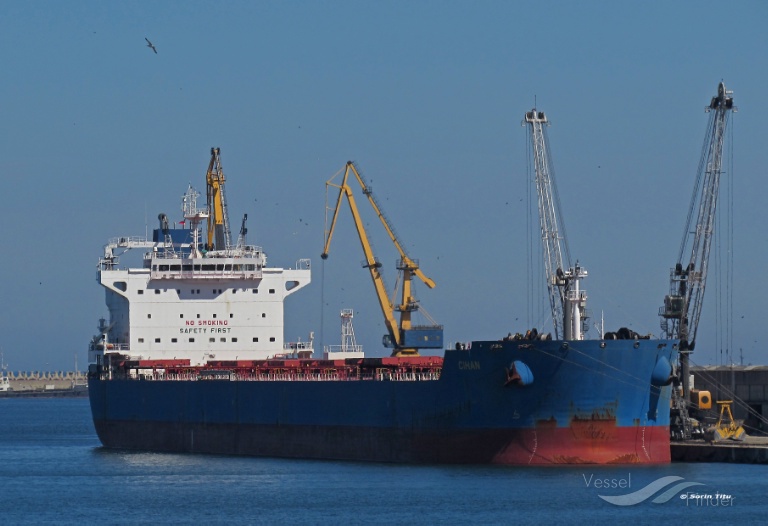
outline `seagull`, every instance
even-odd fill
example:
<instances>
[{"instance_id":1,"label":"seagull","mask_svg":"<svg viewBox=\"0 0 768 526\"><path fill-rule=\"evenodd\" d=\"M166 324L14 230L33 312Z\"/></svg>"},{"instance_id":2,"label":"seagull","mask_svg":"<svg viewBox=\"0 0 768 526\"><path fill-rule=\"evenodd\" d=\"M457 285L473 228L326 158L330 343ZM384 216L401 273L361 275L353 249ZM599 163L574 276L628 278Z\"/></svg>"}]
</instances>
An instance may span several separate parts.
<instances>
[{"instance_id":1,"label":"seagull","mask_svg":"<svg viewBox=\"0 0 768 526\"><path fill-rule=\"evenodd\" d=\"M149 47L153 50L156 55L157 53L157 51L155 46L145 37L145 39L147 42L147 47Z\"/></svg>"}]
</instances>

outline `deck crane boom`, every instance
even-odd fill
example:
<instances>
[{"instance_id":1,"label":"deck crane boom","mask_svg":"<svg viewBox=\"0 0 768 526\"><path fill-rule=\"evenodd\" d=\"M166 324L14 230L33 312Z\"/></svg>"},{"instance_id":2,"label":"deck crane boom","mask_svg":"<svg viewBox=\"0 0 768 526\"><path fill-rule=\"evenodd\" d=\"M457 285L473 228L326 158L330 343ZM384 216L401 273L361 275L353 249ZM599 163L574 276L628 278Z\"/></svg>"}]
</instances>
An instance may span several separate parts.
<instances>
[{"instance_id":1,"label":"deck crane boom","mask_svg":"<svg viewBox=\"0 0 768 526\"><path fill-rule=\"evenodd\" d=\"M230 247L231 241L226 199L224 188L225 178L221 164L220 155L220 148L211 148L211 158L207 172L207 204L211 214L208 219L207 238L207 250L225 250Z\"/></svg>"},{"instance_id":2,"label":"deck crane boom","mask_svg":"<svg viewBox=\"0 0 768 526\"><path fill-rule=\"evenodd\" d=\"M706 282L710 249L714 231L720 180L722 169L722 156L725 133L730 112L737 110L733 103L732 91L727 90L724 83L720 81L717 94L705 109L710 115L692 197L689 208L684 232L676 265L670 272L670 293L664 297L664 305L660 308L661 328L667 338L679 340L680 360L684 400L688 400L688 355L694 350L698 325L701 313ZM697 212L695 225L693 212Z\"/></svg>"},{"instance_id":3,"label":"deck crane boom","mask_svg":"<svg viewBox=\"0 0 768 526\"><path fill-rule=\"evenodd\" d=\"M418 355L418 349L427 348L443 348L443 327L437 324L420 326L412 325L412 313L420 309L418 300L413 296L411 284L414 275L430 288L436 287L434 281L426 276L419 267L419 262L409 257L391 225L384 215L372 192L354 163L350 161L345 166L343 179L340 185L329 180L326 184L326 188L332 187L340 189L330 224L326 229L325 243L322 258L327 259L333 234L344 197L346 197L365 256L363 266L369 270L388 333L384 338L385 346L393 348L392 356ZM397 267L402 274L402 292L400 304L396 305L389 299L380 269L382 265L375 256L355 201L349 181L350 173L354 176L389 236L400 256ZM399 312L400 316L399 324L395 318L395 312Z\"/></svg>"},{"instance_id":4,"label":"deck crane boom","mask_svg":"<svg viewBox=\"0 0 768 526\"><path fill-rule=\"evenodd\" d=\"M552 170L548 140L545 129L549 122L545 114L535 109L525 113L524 124L528 126L534 163L542 244L546 276L555 335L555 339L576 340L584 339L582 328L588 317L586 309L587 293L579 288L579 281L587 276L587 271L578 264L570 267L570 256L564 228L558 226L558 216L562 216L559 206L559 200Z\"/></svg>"}]
</instances>

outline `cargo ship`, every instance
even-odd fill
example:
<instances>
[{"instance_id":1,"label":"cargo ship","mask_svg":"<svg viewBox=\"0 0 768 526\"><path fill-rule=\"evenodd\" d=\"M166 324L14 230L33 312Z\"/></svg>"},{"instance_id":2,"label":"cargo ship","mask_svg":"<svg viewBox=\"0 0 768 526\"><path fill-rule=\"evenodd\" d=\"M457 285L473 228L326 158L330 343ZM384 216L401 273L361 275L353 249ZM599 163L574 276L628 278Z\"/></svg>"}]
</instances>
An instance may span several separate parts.
<instances>
[{"instance_id":1,"label":"cargo ship","mask_svg":"<svg viewBox=\"0 0 768 526\"><path fill-rule=\"evenodd\" d=\"M151 238L120 237L109 240L98 263L98 282L104 287L109 316L100 321L98 333L90 342L88 391L95 429L104 447L130 450L411 463L484 463L518 465L587 464L657 464L670 462L669 414L672 366L677 357L677 341L641 338L629 331L597 340L553 338L533 331L492 340L460 342L443 351L442 332L409 326L407 330L442 351L431 356L408 352L386 357L365 357L355 346L315 356L314 337L284 341L284 300L311 283L311 260L300 258L292 268L269 267L263 248L246 244L246 215L237 242L229 244L218 149L213 149L208 174L208 203L198 206L199 194L190 186L182 199L181 229L162 214ZM143 251L139 265L123 267L119 259L132 249Z\"/></svg>"}]
</instances>

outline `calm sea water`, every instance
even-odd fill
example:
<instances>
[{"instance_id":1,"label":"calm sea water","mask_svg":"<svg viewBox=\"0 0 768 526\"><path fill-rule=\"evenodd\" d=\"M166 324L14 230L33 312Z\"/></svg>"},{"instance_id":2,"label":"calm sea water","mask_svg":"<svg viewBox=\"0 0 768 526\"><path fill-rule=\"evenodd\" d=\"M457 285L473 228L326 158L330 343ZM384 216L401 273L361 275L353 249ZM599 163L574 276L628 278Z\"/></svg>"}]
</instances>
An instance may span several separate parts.
<instances>
[{"instance_id":1,"label":"calm sea water","mask_svg":"<svg viewBox=\"0 0 768 526\"><path fill-rule=\"evenodd\" d=\"M233 524L283 523L306 524L387 523L410 524L524 524L557 521L569 524L598 524L620 520L642 524L681 519L706 524L765 524L768 519L768 466L713 464L674 464L662 467L576 468L519 468L476 466L418 466L125 452L102 449L92 425L87 399L0 399L0 515L4 524L81 524L198 523ZM709 499L682 499L684 491L664 503L642 502L632 506L617 506L604 501L598 495L622 495L634 492L667 475L702 484L685 490L713 497ZM730 503L716 496L731 495Z\"/></svg>"}]
</instances>

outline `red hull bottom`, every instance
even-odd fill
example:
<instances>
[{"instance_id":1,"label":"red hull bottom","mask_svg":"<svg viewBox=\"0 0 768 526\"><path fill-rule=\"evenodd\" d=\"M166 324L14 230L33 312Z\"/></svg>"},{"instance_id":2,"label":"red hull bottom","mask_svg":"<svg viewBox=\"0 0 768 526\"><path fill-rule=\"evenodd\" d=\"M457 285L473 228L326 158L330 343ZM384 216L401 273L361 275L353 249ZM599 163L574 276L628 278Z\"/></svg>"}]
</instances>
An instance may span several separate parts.
<instances>
[{"instance_id":1,"label":"red hull bottom","mask_svg":"<svg viewBox=\"0 0 768 526\"><path fill-rule=\"evenodd\" d=\"M97 434L107 448L187 453L201 453L274 457L412 463L465 463L519 465L600 464L663 464L671 462L668 427L626 427L586 425L583 429L573 427L538 426L534 429L426 430L348 427L223 424L197 424L150 422L110 421L96 420Z\"/></svg>"}]
</instances>

